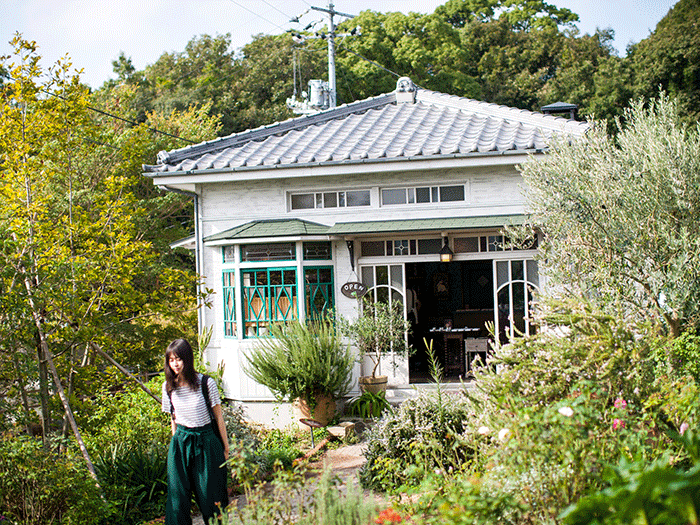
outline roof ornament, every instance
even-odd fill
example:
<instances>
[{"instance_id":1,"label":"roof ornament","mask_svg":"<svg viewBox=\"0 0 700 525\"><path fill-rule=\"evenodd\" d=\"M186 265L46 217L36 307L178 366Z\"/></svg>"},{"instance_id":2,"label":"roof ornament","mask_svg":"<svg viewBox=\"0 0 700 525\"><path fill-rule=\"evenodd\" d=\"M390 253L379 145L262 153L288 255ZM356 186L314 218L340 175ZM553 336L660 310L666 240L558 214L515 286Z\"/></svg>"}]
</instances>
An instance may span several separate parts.
<instances>
[{"instance_id":1,"label":"roof ornament","mask_svg":"<svg viewBox=\"0 0 700 525\"><path fill-rule=\"evenodd\" d=\"M396 91L395 90L397 103L415 103L416 87L415 85L409 77L400 77L397 82Z\"/></svg>"}]
</instances>

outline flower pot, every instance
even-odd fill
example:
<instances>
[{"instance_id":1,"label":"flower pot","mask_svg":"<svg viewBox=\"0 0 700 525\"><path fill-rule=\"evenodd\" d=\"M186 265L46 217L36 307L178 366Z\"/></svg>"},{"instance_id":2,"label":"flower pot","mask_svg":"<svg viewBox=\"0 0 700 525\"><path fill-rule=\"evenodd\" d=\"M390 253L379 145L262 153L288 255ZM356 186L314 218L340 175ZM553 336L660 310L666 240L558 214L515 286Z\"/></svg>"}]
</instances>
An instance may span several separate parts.
<instances>
[{"instance_id":1,"label":"flower pot","mask_svg":"<svg viewBox=\"0 0 700 525\"><path fill-rule=\"evenodd\" d=\"M295 400L293 404L296 412L297 420L304 418L307 419L312 419L319 422L323 426L327 426L335 415L336 409L336 402L331 396L325 395L318 395L316 398L316 405L312 411L310 408L307 400L299 398ZM300 423L300 427L307 428L307 427Z\"/></svg>"},{"instance_id":2,"label":"flower pot","mask_svg":"<svg viewBox=\"0 0 700 525\"><path fill-rule=\"evenodd\" d=\"M369 392L375 394L381 392L386 391L388 382L388 378L385 374L381 376L364 376L359 378L359 385L362 392Z\"/></svg>"}]
</instances>

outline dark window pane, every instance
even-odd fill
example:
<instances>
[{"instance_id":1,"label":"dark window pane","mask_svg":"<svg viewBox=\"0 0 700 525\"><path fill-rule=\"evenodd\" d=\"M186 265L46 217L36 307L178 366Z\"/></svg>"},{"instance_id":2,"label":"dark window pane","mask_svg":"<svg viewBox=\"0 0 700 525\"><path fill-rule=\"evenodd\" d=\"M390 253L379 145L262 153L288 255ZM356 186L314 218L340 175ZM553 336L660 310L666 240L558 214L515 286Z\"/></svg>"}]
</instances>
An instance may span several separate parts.
<instances>
[{"instance_id":1,"label":"dark window pane","mask_svg":"<svg viewBox=\"0 0 700 525\"><path fill-rule=\"evenodd\" d=\"M383 241L362 241L361 244L361 256L384 256L385 254Z\"/></svg>"},{"instance_id":2,"label":"dark window pane","mask_svg":"<svg viewBox=\"0 0 700 525\"><path fill-rule=\"evenodd\" d=\"M392 189L382 190L382 204L385 205L406 204L406 190L403 188L399 189Z\"/></svg>"},{"instance_id":3,"label":"dark window pane","mask_svg":"<svg viewBox=\"0 0 700 525\"><path fill-rule=\"evenodd\" d=\"M418 239L418 254L438 254L442 247L442 241L439 237L434 239Z\"/></svg>"},{"instance_id":4,"label":"dark window pane","mask_svg":"<svg viewBox=\"0 0 700 525\"><path fill-rule=\"evenodd\" d=\"M307 209L314 208L314 194L299 194L297 195L291 195L291 201L292 209Z\"/></svg>"},{"instance_id":5,"label":"dark window pane","mask_svg":"<svg viewBox=\"0 0 700 525\"><path fill-rule=\"evenodd\" d=\"M420 188L416 188L416 203L430 203L430 188L426 187L422 187Z\"/></svg>"},{"instance_id":6,"label":"dark window pane","mask_svg":"<svg viewBox=\"0 0 700 525\"><path fill-rule=\"evenodd\" d=\"M455 252L460 253L470 253L479 251L479 237L469 237L465 238L454 238L454 248Z\"/></svg>"},{"instance_id":7,"label":"dark window pane","mask_svg":"<svg viewBox=\"0 0 700 525\"><path fill-rule=\"evenodd\" d=\"M370 194L369 190L364 190L362 191L350 191L346 192L346 206L370 206Z\"/></svg>"},{"instance_id":8,"label":"dark window pane","mask_svg":"<svg viewBox=\"0 0 700 525\"><path fill-rule=\"evenodd\" d=\"M337 207L337 193L333 192L331 193L325 193L323 194L324 202L324 207L327 208L332 208Z\"/></svg>"},{"instance_id":9,"label":"dark window pane","mask_svg":"<svg viewBox=\"0 0 700 525\"><path fill-rule=\"evenodd\" d=\"M440 187L440 202L460 201L464 201L464 186L460 185L461 186L446 186Z\"/></svg>"}]
</instances>

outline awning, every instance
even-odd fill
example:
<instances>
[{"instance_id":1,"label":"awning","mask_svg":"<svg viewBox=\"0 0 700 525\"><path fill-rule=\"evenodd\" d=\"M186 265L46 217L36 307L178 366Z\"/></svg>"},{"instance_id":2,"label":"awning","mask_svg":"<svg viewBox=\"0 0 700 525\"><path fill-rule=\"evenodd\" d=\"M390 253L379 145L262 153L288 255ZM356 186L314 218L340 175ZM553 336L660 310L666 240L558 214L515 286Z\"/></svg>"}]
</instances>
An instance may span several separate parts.
<instances>
[{"instance_id":1,"label":"awning","mask_svg":"<svg viewBox=\"0 0 700 525\"><path fill-rule=\"evenodd\" d=\"M205 242L227 240L258 238L283 237L298 237L320 235L325 235L328 230L328 226L299 219L281 219L277 220L271 220L253 221L219 233L209 236L204 239Z\"/></svg>"},{"instance_id":2,"label":"awning","mask_svg":"<svg viewBox=\"0 0 700 525\"><path fill-rule=\"evenodd\" d=\"M353 235L435 231L437 232L459 230L497 228L507 226L524 224L528 216L523 214L511 215L472 217L438 218L391 220L379 221L345 222L337 223L325 232L329 235Z\"/></svg>"}]
</instances>

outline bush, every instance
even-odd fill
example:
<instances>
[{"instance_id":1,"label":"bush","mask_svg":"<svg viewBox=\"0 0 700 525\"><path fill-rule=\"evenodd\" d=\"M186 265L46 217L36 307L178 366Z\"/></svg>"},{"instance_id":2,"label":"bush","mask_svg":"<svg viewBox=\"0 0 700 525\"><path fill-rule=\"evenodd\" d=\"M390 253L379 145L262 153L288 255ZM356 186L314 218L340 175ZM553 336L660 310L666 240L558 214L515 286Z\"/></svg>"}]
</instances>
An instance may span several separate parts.
<instances>
[{"instance_id":1,"label":"bush","mask_svg":"<svg viewBox=\"0 0 700 525\"><path fill-rule=\"evenodd\" d=\"M246 493L247 505L240 508L233 506L216 521L217 525L258 525L281 524L314 525L367 525L376 514L376 503L371 499L366 499L362 491L353 482L341 488L339 480L326 470L318 480L309 479L303 471L278 471L269 486L260 485Z\"/></svg>"},{"instance_id":2,"label":"bush","mask_svg":"<svg viewBox=\"0 0 700 525\"><path fill-rule=\"evenodd\" d=\"M409 485L415 486L436 470L445 473L465 470L475 454L460 438L465 429L465 424L475 417L473 405L461 392L453 394L442 394L438 392L419 391L415 397L406 401L396 410L388 413L366 434L368 443L365 455L367 460L360 471L360 479L363 487L386 491Z\"/></svg>"},{"instance_id":3,"label":"bush","mask_svg":"<svg viewBox=\"0 0 700 525\"><path fill-rule=\"evenodd\" d=\"M352 382L352 373L356 359L347 345L343 344L340 333L328 319L308 324L296 322L286 325L272 325L270 332L273 337L259 339L259 347L247 356L244 370L253 380L269 388L279 401L292 401L298 398L309 402L310 406L316 406L317 396L326 395L338 400L349 392Z\"/></svg>"},{"instance_id":4,"label":"bush","mask_svg":"<svg viewBox=\"0 0 700 525\"><path fill-rule=\"evenodd\" d=\"M144 520L164 514L167 492L167 449L159 444L130 446L119 443L113 445L95 461L95 468L105 496L114 507L119 523L126 525L139 523Z\"/></svg>"},{"instance_id":5,"label":"bush","mask_svg":"<svg viewBox=\"0 0 700 525\"><path fill-rule=\"evenodd\" d=\"M170 415L162 412L160 404L134 384L128 384L124 391L116 393L102 392L94 404L94 408L84 433L84 440L91 454L96 456L109 452L113 444L120 443L128 449L134 448L146 449L154 444L159 444L166 448L171 434ZM155 378L146 385L158 397L161 392L162 378Z\"/></svg>"},{"instance_id":6,"label":"bush","mask_svg":"<svg viewBox=\"0 0 700 525\"><path fill-rule=\"evenodd\" d=\"M68 458L54 456L42 448L41 442L29 437L10 437L0 438L0 511L10 522L25 525L48 525L52 524L75 525L99 524L104 517L109 522L110 509L102 499L96 483L89 475L80 457L76 464Z\"/></svg>"}]
</instances>

